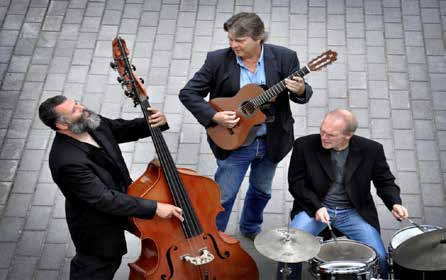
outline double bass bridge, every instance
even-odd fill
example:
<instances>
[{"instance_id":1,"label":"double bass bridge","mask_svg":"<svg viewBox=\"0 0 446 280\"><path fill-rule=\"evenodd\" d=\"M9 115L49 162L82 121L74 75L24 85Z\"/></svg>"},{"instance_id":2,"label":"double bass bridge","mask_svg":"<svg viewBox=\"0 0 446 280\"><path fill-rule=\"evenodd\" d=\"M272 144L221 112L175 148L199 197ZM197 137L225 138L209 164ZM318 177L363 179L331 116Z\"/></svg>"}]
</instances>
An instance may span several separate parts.
<instances>
[{"instance_id":1,"label":"double bass bridge","mask_svg":"<svg viewBox=\"0 0 446 280\"><path fill-rule=\"evenodd\" d=\"M190 263L196 266L198 266L203 265L211 262L214 260L214 256L209 252L207 248L202 248L204 249L200 249L201 255L199 256L194 256L194 257L189 254L186 254L182 256L181 257L182 260Z\"/></svg>"}]
</instances>

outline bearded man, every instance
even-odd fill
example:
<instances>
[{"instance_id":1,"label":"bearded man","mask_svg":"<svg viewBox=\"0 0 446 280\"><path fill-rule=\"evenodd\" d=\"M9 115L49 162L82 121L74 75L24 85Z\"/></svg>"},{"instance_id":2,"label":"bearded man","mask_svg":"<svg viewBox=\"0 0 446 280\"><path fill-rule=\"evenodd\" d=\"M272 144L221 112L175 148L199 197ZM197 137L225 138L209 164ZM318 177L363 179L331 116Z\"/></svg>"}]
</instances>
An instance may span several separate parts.
<instances>
[{"instance_id":1,"label":"bearded man","mask_svg":"<svg viewBox=\"0 0 446 280\"><path fill-rule=\"evenodd\" d=\"M121 262L121 258L127 251L124 231L127 227L128 216L150 219L157 215L162 218L169 218L174 216L183 221L181 209L172 205L157 202L127 195L127 188L132 182L118 143L134 141L151 135L145 118L130 120L117 119L113 120L99 115L89 110L83 105L62 95L57 95L46 100L39 106L39 116L44 124L56 131L49 158L49 164L53 179L60 189L65 197L66 219L72 239L76 249L76 254L71 262L70 273L70 279L112 279ZM168 129L165 115L157 109L148 108L152 113L148 120L152 127L159 127L163 130Z\"/></svg>"}]
</instances>

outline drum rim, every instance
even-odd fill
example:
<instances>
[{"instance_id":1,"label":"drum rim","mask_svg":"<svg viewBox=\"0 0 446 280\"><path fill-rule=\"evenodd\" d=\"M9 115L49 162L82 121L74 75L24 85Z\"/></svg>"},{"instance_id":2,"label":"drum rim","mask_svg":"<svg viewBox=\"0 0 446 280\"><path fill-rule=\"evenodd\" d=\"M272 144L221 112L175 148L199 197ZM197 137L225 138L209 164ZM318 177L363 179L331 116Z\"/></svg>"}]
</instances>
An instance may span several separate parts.
<instances>
[{"instance_id":1,"label":"drum rim","mask_svg":"<svg viewBox=\"0 0 446 280\"><path fill-rule=\"evenodd\" d=\"M317 272L320 273L343 274L349 274L353 272L362 273L366 271L368 271L369 265L363 262L357 261L347 260L343 260L345 261L333 261L324 263L318 266ZM352 265L353 264L357 265L359 266L347 267L340 268L332 267L325 267L328 265L345 264L343 263Z\"/></svg>"}]
</instances>

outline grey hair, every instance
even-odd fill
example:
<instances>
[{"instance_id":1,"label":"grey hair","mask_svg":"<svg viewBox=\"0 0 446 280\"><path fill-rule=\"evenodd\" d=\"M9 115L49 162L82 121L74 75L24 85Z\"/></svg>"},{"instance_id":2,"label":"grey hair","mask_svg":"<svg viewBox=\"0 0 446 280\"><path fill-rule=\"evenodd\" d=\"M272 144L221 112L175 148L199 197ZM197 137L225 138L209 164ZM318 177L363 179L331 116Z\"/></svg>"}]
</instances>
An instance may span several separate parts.
<instances>
[{"instance_id":1,"label":"grey hair","mask_svg":"<svg viewBox=\"0 0 446 280\"><path fill-rule=\"evenodd\" d=\"M235 37L243 37L247 36L252 38L252 39L256 40L260 39L262 44L268 38L267 34L265 31L264 23L256 13L242 12L234 15L225 22L223 26L225 31L233 33Z\"/></svg>"},{"instance_id":2,"label":"grey hair","mask_svg":"<svg viewBox=\"0 0 446 280\"><path fill-rule=\"evenodd\" d=\"M341 120L345 123L345 127L342 134L346 135L351 133L353 134L356 130L358 126L358 124L356 116L350 111L344 109L340 109L338 108L327 113L324 119L328 117L331 117L337 120Z\"/></svg>"}]
</instances>

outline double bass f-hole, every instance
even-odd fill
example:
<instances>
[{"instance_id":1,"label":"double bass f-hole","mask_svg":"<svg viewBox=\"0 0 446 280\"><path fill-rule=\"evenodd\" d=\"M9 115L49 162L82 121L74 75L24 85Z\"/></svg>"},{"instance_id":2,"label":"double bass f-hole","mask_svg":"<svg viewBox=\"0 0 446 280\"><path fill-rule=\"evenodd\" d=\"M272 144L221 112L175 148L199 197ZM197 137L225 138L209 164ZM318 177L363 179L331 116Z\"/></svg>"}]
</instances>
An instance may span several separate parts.
<instances>
[{"instance_id":1,"label":"double bass f-hole","mask_svg":"<svg viewBox=\"0 0 446 280\"><path fill-rule=\"evenodd\" d=\"M132 226L131 232L141 240L141 253L136 261L129 264L130 270L129 279L193 280L198 279L218 280L235 279L258 280L257 266L253 260L241 247L237 240L217 230L215 217L223 210L220 203L220 191L218 186L212 179L198 174L193 170L181 168L177 168L159 127L152 127L147 120L151 113L148 95L143 85L143 80L138 78L135 72L136 68L131 64L128 57L129 53L125 42L122 38L118 37L112 41L114 62L110 65L118 72L120 77L119 82L125 89L125 95L133 100L133 104L140 106L147 123L158 158L150 162L146 170L128 189L127 194L137 197L175 205L183 210L184 221L180 223L179 219L163 219L157 216L150 220L133 217L129 219Z\"/></svg>"}]
</instances>

